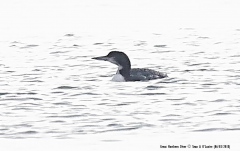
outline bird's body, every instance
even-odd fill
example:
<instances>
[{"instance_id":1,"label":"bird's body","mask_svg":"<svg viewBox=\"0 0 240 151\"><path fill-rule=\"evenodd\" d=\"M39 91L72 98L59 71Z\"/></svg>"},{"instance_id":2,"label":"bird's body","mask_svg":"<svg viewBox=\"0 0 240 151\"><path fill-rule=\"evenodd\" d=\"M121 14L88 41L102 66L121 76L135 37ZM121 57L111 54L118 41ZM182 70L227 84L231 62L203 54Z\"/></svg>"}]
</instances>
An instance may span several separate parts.
<instances>
[{"instance_id":1,"label":"bird's body","mask_svg":"<svg viewBox=\"0 0 240 151\"><path fill-rule=\"evenodd\" d=\"M92 58L92 59L108 61L112 63L117 65L118 67L117 73L114 76L112 80L113 81L121 82L128 81L145 81L150 80L163 78L167 77L167 74L150 69L144 68L132 68L131 70L131 64L129 59L127 55L123 52L116 51L112 51L106 56Z\"/></svg>"},{"instance_id":2,"label":"bird's body","mask_svg":"<svg viewBox=\"0 0 240 151\"><path fill-rule=\"evenodd\" d=\"M139 81L150 80L163 78L168 76L167 75L166 73L159 72L151 69L143 68L134 68L130 70L130 77L132 80L130 81Z\"/></svg>"}]
</instances>

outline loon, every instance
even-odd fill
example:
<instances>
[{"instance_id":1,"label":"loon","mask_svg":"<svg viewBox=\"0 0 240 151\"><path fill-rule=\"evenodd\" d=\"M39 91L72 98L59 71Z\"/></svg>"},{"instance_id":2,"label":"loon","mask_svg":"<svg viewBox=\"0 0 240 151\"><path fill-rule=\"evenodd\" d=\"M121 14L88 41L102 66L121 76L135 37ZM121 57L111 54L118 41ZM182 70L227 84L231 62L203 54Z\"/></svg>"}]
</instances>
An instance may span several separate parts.
<instances>
[{"instance_id":1,"label":"loon","mask_svg":"<svg viewBox=\"0 0 240 151\"><path fill-rule=\"evenodd\" d=\"M118 68L117 73L113 76L112 81L120 82L131 81L145 81L150 80L163 78L167 77L167 74L165 73L160 72L145 68L132 68L131 70L131 63L128 57L124 52L116 51L111 51L107 56L95 57L91 59L94 59L99 60L108 61L118 66Z\"/></svg>"}]
</instances>

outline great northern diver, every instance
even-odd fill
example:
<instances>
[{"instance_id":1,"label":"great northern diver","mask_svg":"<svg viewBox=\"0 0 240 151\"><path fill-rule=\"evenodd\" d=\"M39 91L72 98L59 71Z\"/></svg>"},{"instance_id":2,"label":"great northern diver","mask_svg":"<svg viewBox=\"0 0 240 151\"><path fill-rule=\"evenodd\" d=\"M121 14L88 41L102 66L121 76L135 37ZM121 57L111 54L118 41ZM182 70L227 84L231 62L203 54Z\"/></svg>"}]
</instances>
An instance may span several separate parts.
<instances>
[{"instance_id":1,"label":"great northern diver","mask_svg":"<svg viewBox=\"0 0 240 151\"><path fill-rule=\"evenodd\" d=\"M99 60L108 61L118 66L118 70L116 74L114 76L112 80L113 81L121 82L128 81L143 81L157 79L168 77L166 73L163 73L149 69L143 68L135 68L131 69L131 65L130 61L128 57L124 52L116 51L111 51L107 56L95 57L91 59L94 59Z\"/></svg>"}]
</instances>

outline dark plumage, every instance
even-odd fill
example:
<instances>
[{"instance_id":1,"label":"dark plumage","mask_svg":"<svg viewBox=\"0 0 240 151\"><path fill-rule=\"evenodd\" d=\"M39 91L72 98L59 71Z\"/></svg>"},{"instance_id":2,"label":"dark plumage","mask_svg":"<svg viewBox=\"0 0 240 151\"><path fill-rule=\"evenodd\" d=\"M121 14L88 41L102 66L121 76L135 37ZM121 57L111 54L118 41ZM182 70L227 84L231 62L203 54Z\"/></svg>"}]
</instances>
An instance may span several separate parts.
<instances>
[{"instance_id":1,"label":"dark plumage","mask_svg":"<svg viewBox=\"0 0 240 151\"><path fill-rule=\"evenodd\" d=\"M135 81L150 80L163 78L167 77L167 74L165 73L159 72L151 69L141 68L134 68L130 70L130 77L132 80L130 81Z\"/></svg>"}]
</instances>

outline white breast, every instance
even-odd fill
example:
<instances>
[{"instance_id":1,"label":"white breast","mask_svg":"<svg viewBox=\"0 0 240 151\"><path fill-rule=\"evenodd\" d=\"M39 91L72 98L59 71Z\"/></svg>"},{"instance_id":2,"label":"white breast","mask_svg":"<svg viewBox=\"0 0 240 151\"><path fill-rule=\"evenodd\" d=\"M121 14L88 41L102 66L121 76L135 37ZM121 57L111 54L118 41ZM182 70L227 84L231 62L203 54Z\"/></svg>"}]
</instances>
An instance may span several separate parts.
<instances>
[{"instance_id":1,"label":"white breast","mask_svg":"<svg viewBox=\"0 0 240 151\"><path fill-rule=\"evenodd\" d=\"M112 79L112 81L119 82L125 82L125 81L124 77L120 74L115 74Z\"/></svg>"}]
</instances>

